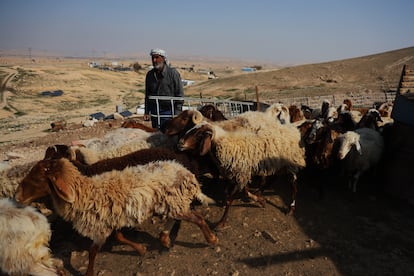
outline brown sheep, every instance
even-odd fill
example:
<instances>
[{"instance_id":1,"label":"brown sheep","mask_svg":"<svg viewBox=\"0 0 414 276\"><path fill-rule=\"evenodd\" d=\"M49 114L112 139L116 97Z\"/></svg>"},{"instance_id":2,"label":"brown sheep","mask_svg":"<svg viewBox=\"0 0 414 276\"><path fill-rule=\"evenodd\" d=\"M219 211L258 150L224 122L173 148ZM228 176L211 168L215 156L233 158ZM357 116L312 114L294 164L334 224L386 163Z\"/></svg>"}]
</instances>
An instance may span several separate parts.
<instances>
[{"instance_id":1,"label":"brown sheep","mask_svg":"<svg viewBox=\"0 0 414 276\"><path fill-rule=\"evenodd\" d=\"M213 234L202 216L191 208L192 202L197 200L204 204L214 202L202 193L200 185L193 174L176 161L159 161L140 166L128 167L121 171L116 170L91 177L81 175L77 168L67 159L63 158L55 160L42 160L31 170L42 176L46 183L41 184L45 186L49 185L55 211L65 220L72 222L74 228L82 235L91 239L93 243L89 251L89 262L86 275L93 275L95 258L99 250L114 230L118 240L131 246L141 255L147 251L144 245L124 239L119 230L124 227L136 227L154 215L161 215L171 219L188 221L198 225L208 243L215 245L218 241L217 237Z\"/></svg>"}]
</instances>

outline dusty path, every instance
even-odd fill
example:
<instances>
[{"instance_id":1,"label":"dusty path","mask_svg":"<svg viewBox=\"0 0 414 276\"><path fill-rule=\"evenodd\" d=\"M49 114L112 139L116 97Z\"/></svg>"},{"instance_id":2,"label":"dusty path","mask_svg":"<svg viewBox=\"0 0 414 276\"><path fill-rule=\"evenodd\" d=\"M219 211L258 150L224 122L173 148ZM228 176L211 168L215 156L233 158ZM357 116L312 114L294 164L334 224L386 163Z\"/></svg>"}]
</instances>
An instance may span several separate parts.
<instances>
[{"instance_id":1,"label":"dusty path","mask_svg":"<svg viewBox=\"0 0 414 276\"><path fill-rule=\"evenodd\" d=\"M11 109L15 109L8 105L7 98L10 92L10 91L7 90L7 86L8 82L17 74L15 72L11 72L2 82L0 88L0 109L8 108Z\"/></svg>"}]
</instances>

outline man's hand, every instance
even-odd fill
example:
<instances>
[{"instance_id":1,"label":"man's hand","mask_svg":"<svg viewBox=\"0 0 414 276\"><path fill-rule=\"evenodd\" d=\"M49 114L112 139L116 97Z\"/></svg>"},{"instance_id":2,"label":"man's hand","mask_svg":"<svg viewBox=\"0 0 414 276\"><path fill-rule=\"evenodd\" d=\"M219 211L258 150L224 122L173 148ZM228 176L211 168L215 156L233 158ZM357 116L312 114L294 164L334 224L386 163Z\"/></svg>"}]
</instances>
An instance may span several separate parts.
<instances>
[{"instance_id":1,"label":"man's hand","mask_svg":"<svg viewBox=\"0 0 414 276\"><path fill-rule=\"evenodd\" d=\"M146 121L149 121L150 119L150 115L148 114L144 114L143 118L145 122Z\"/></svg>"}]
</instances>

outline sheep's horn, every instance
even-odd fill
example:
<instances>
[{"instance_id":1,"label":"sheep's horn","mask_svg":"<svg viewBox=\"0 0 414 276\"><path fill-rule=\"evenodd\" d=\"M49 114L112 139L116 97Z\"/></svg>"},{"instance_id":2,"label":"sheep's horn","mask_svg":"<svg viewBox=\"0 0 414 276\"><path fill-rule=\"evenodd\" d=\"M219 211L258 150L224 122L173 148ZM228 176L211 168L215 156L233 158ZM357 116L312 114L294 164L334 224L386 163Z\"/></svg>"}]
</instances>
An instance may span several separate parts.
<instances>
[{"instance_id":1,"label":"sheep's horn","mask_svg":"<svg viewBox=\"0 0 414 276\"><path fill-rule=\"evenodd\" d=\"M203 118L203 117L202 113L197 110L194 110L192 118L192 120L194 124L198 124L198 123L202 122Z\"/></svg>"}]
</instances>

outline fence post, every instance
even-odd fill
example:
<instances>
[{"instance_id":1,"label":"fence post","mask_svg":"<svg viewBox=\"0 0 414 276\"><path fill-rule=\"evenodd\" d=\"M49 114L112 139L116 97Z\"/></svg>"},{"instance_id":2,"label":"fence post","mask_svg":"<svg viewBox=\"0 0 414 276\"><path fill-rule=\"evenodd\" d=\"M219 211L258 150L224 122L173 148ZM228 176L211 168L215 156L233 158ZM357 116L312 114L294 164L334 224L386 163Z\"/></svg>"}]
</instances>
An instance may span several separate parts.
<instances>
[{"instance_id":1,"label":"fence post","mask_svg":"<svg viewBox=\"0 0 414 276\"><path fill-rule=\"evenodd\" d=\"M256 96L257 108L258 111L262 111L261 110L259 99L258 87L257 84L255 88L256 92Z\"/></svg>"}]
</instances>

